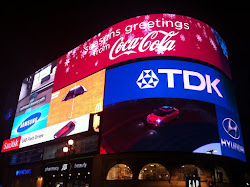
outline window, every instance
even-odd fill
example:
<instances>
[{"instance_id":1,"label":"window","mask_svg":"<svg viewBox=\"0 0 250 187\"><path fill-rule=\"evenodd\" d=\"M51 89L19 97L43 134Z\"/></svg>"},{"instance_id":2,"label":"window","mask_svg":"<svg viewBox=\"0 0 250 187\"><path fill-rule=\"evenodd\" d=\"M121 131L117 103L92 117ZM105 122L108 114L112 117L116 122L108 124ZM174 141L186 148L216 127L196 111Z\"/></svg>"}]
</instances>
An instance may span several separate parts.
<instances>
[{"instance_id":1,"label":"window","mask_svg":"<svg viewBox=\"0 0 250 187\"><path fill-rule=\"evenodd\" d=\"M216 167L215 170L215 172L216 182L221 183L229 183L230 182L228 177L224 169L220 167Z\"/></svg>"},{"instance_id":2,"label":"window","mask_svg":"<svg viewBox=\"0 0 250 187\"><path fill-rule=\"evenodd\" d=\"M158 163L150 163L146 165L141 169L138 179L141 180L170 180L170 175L168 171L165 167Z\"/></svg>"},{"instance_id":3,"label":"window","mask_svg":"<svg viewBox=\"0 0 250 187\"><path fill-rule=\"evenodd\" d=\"M131 169L127 165L123 164L116 164L116 165L112 167L109 171L107 175L106 180L131 180L133 176Z\"/></svg>"},{"instance_id":4,"label":"window","mask_svg":"<svg viewBox=\"0 0 250 187\"><path fill-rule=\"evenodd\" d=\"M178 180L186 180L186 177L201 177L201 181L202 179L202 178L204 175L202 171L197 167L194 165L188 164L184 164L186 165L181 166L180 170L179 168Z\"/></svg>"}]
</instances>

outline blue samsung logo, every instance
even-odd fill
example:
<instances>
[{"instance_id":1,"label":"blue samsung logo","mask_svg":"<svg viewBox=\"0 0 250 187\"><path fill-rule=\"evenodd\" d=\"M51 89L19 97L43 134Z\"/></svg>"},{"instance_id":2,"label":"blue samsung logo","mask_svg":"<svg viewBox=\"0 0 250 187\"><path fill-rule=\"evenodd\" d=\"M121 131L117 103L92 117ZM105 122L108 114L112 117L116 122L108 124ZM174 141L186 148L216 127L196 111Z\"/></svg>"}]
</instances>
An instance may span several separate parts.
<instances>
[{"instance_id":1,"label":"blue samsung logo","mask_svg":"<svg viewBox=\"0 0 250 187\"><path fill-rule=\"evenodd\" d=\"M19 133L24 131L26 130L35 124L39 119L41 117L41 113L39 112L36 113L30 116L22 122L21 123L17 129L17 133L18 131Z\"/></svg>"}]
</instances>

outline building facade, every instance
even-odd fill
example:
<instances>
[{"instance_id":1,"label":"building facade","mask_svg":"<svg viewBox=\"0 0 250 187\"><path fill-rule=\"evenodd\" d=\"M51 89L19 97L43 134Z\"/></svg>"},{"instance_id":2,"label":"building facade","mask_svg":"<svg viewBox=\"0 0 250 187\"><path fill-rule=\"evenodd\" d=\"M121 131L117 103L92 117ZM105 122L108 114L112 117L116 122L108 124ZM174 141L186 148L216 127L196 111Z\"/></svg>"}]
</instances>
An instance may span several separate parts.
<instances>
[{"instance_id":1,"label":"building facade","mask_svg":"<svg viewBox=\"0 0 250 187\"><path fill-rule=\"evenodd\" d=\"M6 158L6 169L5 186L97 186L186 186L190 187L207 186L238 186L244 183L242 168L246 160L241 127L231 77L230 67L226 45L224 41L216 31L208 25L198 20L185 16L173 14L153 14L140 16L123 21L110 27L46 66L40 69L25 79L22 84L10 139L4 141L2 151ZM74 140L71 145L67 140Z\"/></svg>"}]
</instances>

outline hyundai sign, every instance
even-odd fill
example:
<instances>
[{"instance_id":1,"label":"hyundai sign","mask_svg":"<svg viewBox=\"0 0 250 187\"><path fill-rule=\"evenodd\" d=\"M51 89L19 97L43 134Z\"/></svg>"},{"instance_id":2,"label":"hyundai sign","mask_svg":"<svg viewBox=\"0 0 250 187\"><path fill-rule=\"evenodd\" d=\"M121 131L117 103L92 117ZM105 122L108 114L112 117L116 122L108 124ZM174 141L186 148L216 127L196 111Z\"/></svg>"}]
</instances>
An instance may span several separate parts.
<instances>
[{"instance_id":1,"label":"hyundai sign","mask_svg":"<svg viewBox=\"0 0 250 187\"><path fill-rule=\"evenodd\" d=\"M123 21L108 28L31 75L23 80L10 140L5 141L2 148L2 152L8 151L79 133L101 134L100 154L107 154L125 152L150 151L174 151L200 153L205 153L211 150L218 150L214 154L228 156L245 161L245 153L238 111L232 84L227 49L225 43L218 33L208 25L190 17L172 14L155 14L139 16ZM102 112L101 116L97 115Z\"/></svg>"}]
</instances>

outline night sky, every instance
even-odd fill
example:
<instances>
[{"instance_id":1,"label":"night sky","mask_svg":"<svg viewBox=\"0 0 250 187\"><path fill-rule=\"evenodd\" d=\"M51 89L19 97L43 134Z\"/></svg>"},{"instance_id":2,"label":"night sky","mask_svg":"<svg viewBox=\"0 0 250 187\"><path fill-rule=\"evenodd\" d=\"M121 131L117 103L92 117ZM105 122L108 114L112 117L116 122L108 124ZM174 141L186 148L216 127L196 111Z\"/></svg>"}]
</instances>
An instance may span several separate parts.
<instances>
[{"instance_id":1,"label":"night sky","mask_svg":"<svg viewBox=\"0 0 250 187\"><path fill-rule=\"evenodd\" d=\"M88 4L88 0L81 3L77 3L62 1L58 4L45 3L41 1L30 4L22 2L8 2L1 5L0 18L0 45L1 49L0 53L1 97L0 112L1 118L0 129L0 144L2 147L2 141L9 138L14 116L8 120L4 120L5 115L9 109L16 107L21 86L22 80L37 70L55 60L69 51L105 29L117 23L126 19L141 15L157 13L167 13L178 14L193 17L206 23L215 29L221 36L227 44L233 79L235 86L244 138L244 142L248 161L250 158L250 139L247 135L250 133L249 120L249 70L248 61L250 36L249 31L249 15L247 10L248 4L234 4L239 2L234 1L218 4L218 1L199 1L199 3L192 1L169 1L165 0L139 3L125 1L113 4L106 1L101 3L97 1Z\"/></svg>"}]
</instances>

